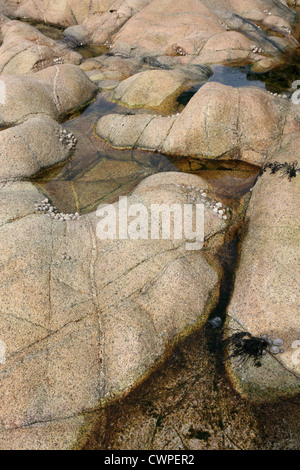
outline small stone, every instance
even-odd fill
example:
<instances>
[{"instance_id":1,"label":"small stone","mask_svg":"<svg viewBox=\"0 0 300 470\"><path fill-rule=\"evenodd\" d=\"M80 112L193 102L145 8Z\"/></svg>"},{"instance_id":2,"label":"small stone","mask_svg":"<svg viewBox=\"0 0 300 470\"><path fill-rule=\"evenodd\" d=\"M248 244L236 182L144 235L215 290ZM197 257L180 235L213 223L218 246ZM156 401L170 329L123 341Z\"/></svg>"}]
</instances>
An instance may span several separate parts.
<instances>
[{"instance_id":1,"label":"small stone","mask_svg":"<svg viewBox=\"0 0 300 470\"><path fill-rule=\"evenodd\" d=\"M209 321L210 325L214 328L219 328L222 324L222 319L220 317L216 317L210 320Z\"/></svg>"},{"instance_id":2,"label":"small stone","mask_svg":"<svg viewBox=\"0 0 300 470\"><path fill-rule=\"evenodd\" d=\"M280 353L280 348L276 346L272 346L270 349L270 351L272 354L276 354Z\"/></svg>"},{"instance_id":3,"label":"small stone","mask_svg":"<svg viewBox=\"0 0 300 470\"><path fill-rule=\"evenodd\" d=\"M282 346L284 342L282 339L278 338L277 338L273 340L273 345L276 346Z\"/></svg>"}]
</instances>

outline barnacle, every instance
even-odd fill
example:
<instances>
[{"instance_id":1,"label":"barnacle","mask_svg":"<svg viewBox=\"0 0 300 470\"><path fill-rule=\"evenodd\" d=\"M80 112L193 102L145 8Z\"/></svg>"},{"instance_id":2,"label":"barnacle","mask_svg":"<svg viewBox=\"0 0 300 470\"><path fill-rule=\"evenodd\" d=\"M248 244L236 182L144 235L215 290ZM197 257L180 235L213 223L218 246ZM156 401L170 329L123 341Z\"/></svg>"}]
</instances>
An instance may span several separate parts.
<instances>
[{"instance_id":1,"label":"barnacle","mask_svg":"<svg viewBox=\"0 0 300 470\"><path fill-rule=\"evenodd\" d=\"M253 336L247 332L239 332L234 334L228 338L224 340L224 345L230 350L230 354L228 359L235 357L240 357L240 363L242 364L248 360L248 359L252 358L255 366L260 368L261 364L260 359L264 353L264 351L267 347L268 343L265 339Z\"/></svg>"}]
</instances>

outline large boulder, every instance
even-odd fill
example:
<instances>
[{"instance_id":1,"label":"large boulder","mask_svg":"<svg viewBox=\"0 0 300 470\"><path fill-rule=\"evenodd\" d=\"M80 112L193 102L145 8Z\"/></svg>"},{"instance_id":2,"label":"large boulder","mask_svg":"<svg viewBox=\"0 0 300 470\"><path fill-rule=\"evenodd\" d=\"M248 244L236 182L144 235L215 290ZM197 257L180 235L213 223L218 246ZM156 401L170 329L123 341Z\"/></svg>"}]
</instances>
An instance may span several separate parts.
<instances>
[{"instance_id":1,"label":"large boulder","mask_svg":"<svg viewBox=\"0 0 300 470\"><path fill-rule=\"evenodd\" d=\"M299 107L280 97L274 97L262 89L253 87L235 88L212 82L206 84L195 94L181 114L168 117L157 116L148 114L129 115L107 115L100 119L96 128L98 135L116 148L129 148L134 147L161 152L165 154L206 158L240 159L253 164L262 165L264 161L271 142L279 138L283 134L299 128Z\"/></svg>"},{"instance_id":2,"label":"large boulder","mask_svg":"<svg viewBox=\"0 0 300 470\"><path fill-rule=\"evenodd\" d=\"M29 74L25 76L5 75L1 76L0 83L5 92L4 100L0 101L0 128L7 127L23 121L32 115L43 114L57 120L72 111L78 109L92 100L97 90L94 85L80 68L74 65L66 65L53 66L34 74Z\"/></svg>"},{"instance_id":3,"label":"large boulder","mask_svg":"<svg viewBox=\"0 0 300 470\"><path fill-rule=\"evenodd\" d=\"M56 122L50 118L46 117L41 114L28 120L21 124L7 129L0 132L0 170L1 180L9 180L21 178L27 178L32 176L47 168L66 160L72 154L75 144L75 138L70 134L65 134L61 126Z\"/></svg>"},{"instance_id":4,"label":"large boulder","mask_svg":"<svg viewBox=\"0 0 300 470\"><path fill-rule=\"evenodd\" d=\"M93 13L86 17L80 25L71 26L64 31L65 37L70 40L74 40L78 42L86 43L109 44L112 36L114 34L135 14L148 4L150 0L116 0L110 4L109 9L107 8L105 12Z\"/></svg>"},{"instance_id":5,"label":"large boulder","mask_svg":"<svg viewBox=\"0 0 300 470\"><path fill-rule=\"evenodd\" d=\"M56 63L71 63L77 65L81 63L82 58L80 54L69 49L68 48L45 36L32 26L18 21L9 21L1 24L1 34L3 37L3 42L0 48L0 73L5 74L21 74L34 72L53 65Z\"/></svg>"},{"instance_id":6,"label":"large boulder","mask_svg":"<svg viewBox=\"0 0 300 470\"><path fill-rule=\"evenodd\" d=\"M276 172L269 168L258 181L253 189L251 200L247 213L247 230L244 237L232 296L228 311L228 336L241 330L259 338L263 335L274 341L275 349L271 347L268 353L261 359L262 367L255 367L251 359L241 365L241 359L234 357L228 362L228 369L235 385L242 395L248 398L260 401L272 400L276 398L297 395L300 391L300 347L299 324L300 319L298 293L299 289L299 223L300 215L299 204L300 176L290 178L283 170ZM268 165L275 162L291 164L300 159L299 150L300 138L298 133L289 133L283 139L280 148L272 152L267 161ZM281 340L276 346L276 339ZM280 348L282 352L278 354Z\"/></svg>"},{"instance_id":7,"label":"large boulder","mask_svg":"<svg viewBox=\"0 0 300 470\"><path fill-rule=\"evenodd\" d=\"M159 108L170 105L183 90L189 79L187 75L179 70L168 71L166 70L151 70L149 71L141 72L121 82L114 91L113 96L113 100L117 101L124 106L136 108L142 107L151 108Z\"/></svg>"},{"instance_id":8,"label":"large boulder","mask_svg":"<svg viewBox=\"0 0 300 470\"><path fill-rule=\"evenodd\" d=\"M1 422L0 433L0 448L68 448L74 445L81 429L84 414L112 398L126 392L146 376L164 356L169 347L181 336L204 324L218 297L220 271L208 263L202 250L186 251L186 239L142 240L101 240L96 237L99 219L95 212L75 220L62 222L34 212L34 201L40 202L44 196L29 183L16 182L0 189L0 241L1 249L0 318L1 340L6 346L6 362L0 365ZM129 198L128 203L143 204L149 210L152 203L183 204L189 201L191 194L207 187L206 183L196 176L179 173L162 173L145 179ZM226 227L225 221L217 217L211 209L205 209L205 244L208 249L216 235ZM62 433L59 443L55 432ZM217 246L221 243L222 237L217 236Z\"/></svg>"}]
</instances>

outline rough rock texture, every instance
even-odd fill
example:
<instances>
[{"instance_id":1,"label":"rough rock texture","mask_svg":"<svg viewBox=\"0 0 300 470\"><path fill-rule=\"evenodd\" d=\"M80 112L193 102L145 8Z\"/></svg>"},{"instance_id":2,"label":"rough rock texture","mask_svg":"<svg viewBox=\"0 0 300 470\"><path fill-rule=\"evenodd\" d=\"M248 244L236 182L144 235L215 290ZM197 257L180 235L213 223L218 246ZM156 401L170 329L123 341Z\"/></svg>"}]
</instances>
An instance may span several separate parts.
<instances>
[{"instance_id":1,"label":"rough rock texture","mask_svg":"<svg viewBox=\"0 0 300 470\"><path fill-rule=\"evenodd\" d=\"M141 70L141 60L133 58L128 58L117 56L111 56L103 55L92 59L89 59L81 64L80 67L83 71L87 72L92 80L117 80L119 81L124 80L135 74Z\"/></svg>"},{"instance_id":2,"label":"rough rock texture","mask_svg":"<svg viewBox=\"0 0 300 470\"><path fill-rule=\"evenodd\" d=\"M146 56L169 55L177 58L178 63L185 64L195 61L195 63L221 63L225 64L244 63L254 63L257 71L270 69L277 65L280 52L287 48L291 49L297 47L297 41L292 36L292 27L295 20L295 13L284 3L277 0L246 0L248 2L216 0L212 2L208 0L132 0L98 1L58 0L49 4L42 1L24 0L17 2L13 0L2 1L1 13L19 17L28 17L35 20L71 27L65 31L66 37L78 44L94 42L112 47L114 51L131 56ZM279 43L267 34L264 29L281 33L285 38L285 42ZM250 50L251 42L265 51L256 55Z\"/></svg>"},{"instance_id":3,"label":"rough rock texture","mask_svg":"<svg viewBox=\"0 0 300 470\"><path fill-rule=\"evenodd\" d=\"M72 153L72 145L68 143L66 137L63 141L59 141L62 135L62 127L50 118L41 115L32 118L19 125L7 129L0 132L0 168L1 180L9 180L17 178L26 178L32 176L44 169L50 167L67 159Z\"/></svg>"},{"instance_id":4,"label":"rough rock texture","mask_svg":"<svg viewBox=\"0 0 300 470\"><path fill-rule=\"evenodd\" d=\"M1 76L0 82L5 88L5 103L0 102L0 128L7 127L25 120L28 116L38 114L44 114L56 120L61 117L89 102L95 96L96 88L86 75L78 66L68 64L64 65L50 67L37 73L24 76L14 76L5 75Z\"/></svg>"},{"instance_id":5,"label":"rough rock texture","mask_svg":"<svg viewBox=\"0 0 300 470\"><path fill-rule=\"evenodd\" d=\"M289 126L300 127L296 120L300 117L298 108L287 100L269 95L266 91L255 87L235 88L212 82L204 85L194 96L180 115L169 117L159 117L145 114L132 116L116 115L107 115L99 120L96 131L101 138L118 148L127 148L134 147L159 151L165 154L214 158L219 157L241 159L250 163L261 165L265 158L270 142L281 136L286 122L285 118L289 118Z\"/></svg>"},{"instance_id":6,"label":"rough rock texture","mask_svg":"<svg viewBox=\"0 0 300 470\"><path fill-rule=\"evenodd\" d=\"M92 15L85 17L83 22L79 25L67 28L64 33L65 37L70 38L74 38L76 41L84 43L92 43L102 44L110 41L111 36L115 33L135 14L148 4L150 0L118 0L111 3L108 10L106 12L94 13Z\"/></svg>"},{"instance_id":7,"label":"rough rock texture","mask_svg":"<svg viewBox=\"0 0 300 470\"><path fill-rule=\"evenodd\" d=\"M248 331L254 336L268 335L270 339L281 338L284 342L282 347L285 352L277 355L267 354L262 361L262 367L256 369L250 361L240 369L234 359L230 367L230 373L240 392L247 397L258 400L271 400L275 397L294 395L300 393L299 326L300 317L299 304L299 225L300 216L299 203L300 177L292 178L290 182L288 177L280 174L271 174L268 169L254 187L247 215L249 221L246 234L243 241L233 294L228 311L230 328ZM270 155L267 162L291 163L300 159L299 148L300 140L299 133L295 134L290 133L284 137L280 147Z\"/></svg>"},{"instance_id":8,"label":"rough rock texture","mask_svg":"<svg viewBox=\"0 0 300 470\"><path fill-rule=\"evenodd\" d=\"M131 55L156 55L167 54L179 57L180 62L188 63L197 56L197 63L211 63L216 62L228 64L243 60L249 62L258 62L265 58L261 55L252 54L248 37L258 46L268 51L268 53L277 56L279 48L256 23L263 22L267 18L264 24L269 28L281 31L286 37L291 31L291 24L295 19L295 14L286 6L274 0L265 1L255 0L250 0L246 2L232 1L228 2L218 1L211 2L207 0L202 1L188 0L184 2L169 0L153 0L152 2L129 20L116 36L113 42L114 50ZM219 48L213 48L214 44L219 44ZM292 42L289 47L295 47Z\"/></svg>"},{"instance_id":9,"label":"rough rock texture","mask_svg":"<svg viewBox=\"0 0 300 470\"><path fill-rule=\"evenodd\" d=\"M77 65L81 63L82 58L80 54L71 50L66 47L47 37L31 26L19 21L9 21L0 24L1 34L3 37L3 43L0 49L0 73L7 74L21 74L33 72L43 69L55 64L55 60L61 63L71 63Z\"/></svg>"},{"instance_id":10,"label":"rough rock texture","mask_svg":"<svg viewBox=\"0 0 300 470\"><path fill-rule=\"evenodd\" d=\"M4 14L17 17L26 17L34 20L52 24L58 24L64 26L68 26L80 23L90 14L97 12L105 12L115 0L100 0L100 2L96 0L58 0L54 2L44 2L40 0L35 1L31 0L5 0L1 2L1 12Z\"/></svg>"},{"instance_id":11,"label":"rough rock texture","mask_svg":"<svg viewBox=\"0 0 300 470\"><path fill-rule=\"evenodd\" d=\"M6 364L0 365L1 424L0 433L0 448L12 447L6 437L14 433L13 448L35 448L36 439L29 441L38 428L39 448L54 448L57 443L49 429L55 430L55 425L65 422L60 448L74 445L81 421L80 414L99 405L100 401L123 393L144 377L163 356L167 347L180 335L205 322L208 314L218 295L219 276L214 268L208 264L202 251L186 251L185 241L165 240L99 240L96 236L96 226L99 221L94 212L78 220L64 223L33 213L32 202L42 200L43 196L29 183L3 184L0 193L1 202L0 237L1 250L0 317L1 340L6 343ZM186 201L185 190L175 185L183 183L205 188L206 183L198 177L176 173L163 173L146 179L129 199L131 203L144 203L148 208L151 203L182 203ZM225 223L208 210L206 215L205 232L207 241L224 227ZM75 426L72 433L68 424Z\"/></svg>"}]
</instances>

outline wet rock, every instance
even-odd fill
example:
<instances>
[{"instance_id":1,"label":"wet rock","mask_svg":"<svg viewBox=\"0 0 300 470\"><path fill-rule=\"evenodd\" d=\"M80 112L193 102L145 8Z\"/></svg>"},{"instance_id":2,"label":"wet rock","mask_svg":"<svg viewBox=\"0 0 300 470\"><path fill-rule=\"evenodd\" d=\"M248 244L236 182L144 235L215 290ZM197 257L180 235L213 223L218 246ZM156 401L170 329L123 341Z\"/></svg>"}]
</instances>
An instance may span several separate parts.
<instances>
[{"instance_id":1,"label":"wet rock","mask_svg":"<svg viewBox=\"0 0 300 470\"><path fill-rule=\"evenodd\" d=\"M297 296L299 274L299 263L297 258L299 237L299 176L291 179L278 173L274 174L267 170L254 186L247 215L248 221L247 232L242 244L239 264L235 279L233 295L228 309L229 327L248 331L255 337L265 333L269 337L284 340L284 351L276 356L276 361L270 353L264 356L261 368L255 368L250 364L246 364L240 368L236 367L234 361L230 365L230 374L236 386L243 396L262 401L298 394L300 389L300 365L294 343L299 339L299 312ZM299 151L299 134L289 134L284 137L280 147L269 155L268 162L291 163L300 158ZM271 354L279 351L272 349Z\"/></svg>"},{"instance_id":2,"label":"wet rock","mask_svg":"<svg viewBox=\"0 0 300 470\"><path fill-rule=\"evenodd\" d=\"M47 115L53 119L57 119L64 116L71 111L79 108L91 100L96 92L96 88L83 72L76 65L65 65L54 66L33 74L29 74L25 76L11 76L5 75L1 76L0 81L5 90L5 103L0 103L0 127L7 127L13 125L22 121L31 115L40 114Z\"/></svg>"},{"instance_id":3,"label":"wet rock","mask_svg":"<svg viewBox=\"0 0 300 470\"><path fill-rule=\"evenodd\" d=\"M5 74L23 74L37 71L55 64L56 63L71 63L76 65L80 64L82 59L81 55L76 52L72 51L53 40L45 36L30 25L17 21L9 21L2 24L0 23L1 34L3 37L3 43L0 49L0 73Z\"/></svg>"},{"instance_id":4,"label":"wet rock","mask_svg":"<svg viewBox=\"0 0 300 470\"><path fill-rule=\"evenodd\" d=\"M95 213L61 223L45 216L31 213L26 198L40 202L45 197L28 183L13 183L12 189L6 185L0 189L0 217L3 222L0 227L1 264L0 303L2 315L0 319L1 339L6 345L6 364L0 364L1 419L0 438L2 448L7 446L7 435L13 435L13 446L34 448L36 442L34 436L31 443L28 436L39 434L39 448L53 448L57 442L55 436L45 434L51 424L67 422L58 448L68 448L74 444L78 436L82 413L98 406L101 400L108 400L127 391L147 374L164 355L167 347L180 335L184 335L196 327L204 324L212 307L217 300L219 287L219 274L207 261L202 251L186 251L185 240L99 240L95 234L99 219ZM206 183L196 176L179 173L164 173L145 179L129 199L128 203L142 203L149 208L152 203L183 203L187 201L186 191L181 187L190 185L197 189L206 187ZM209 211L206 216L205 233L207 242L224 228L224 223ZM13 202L11 220L6 219L11 199ZM76 422L72 432L69 426L72 418ZM18 200L21 204L16 214Z\"/></svg>"}]
</instances>

